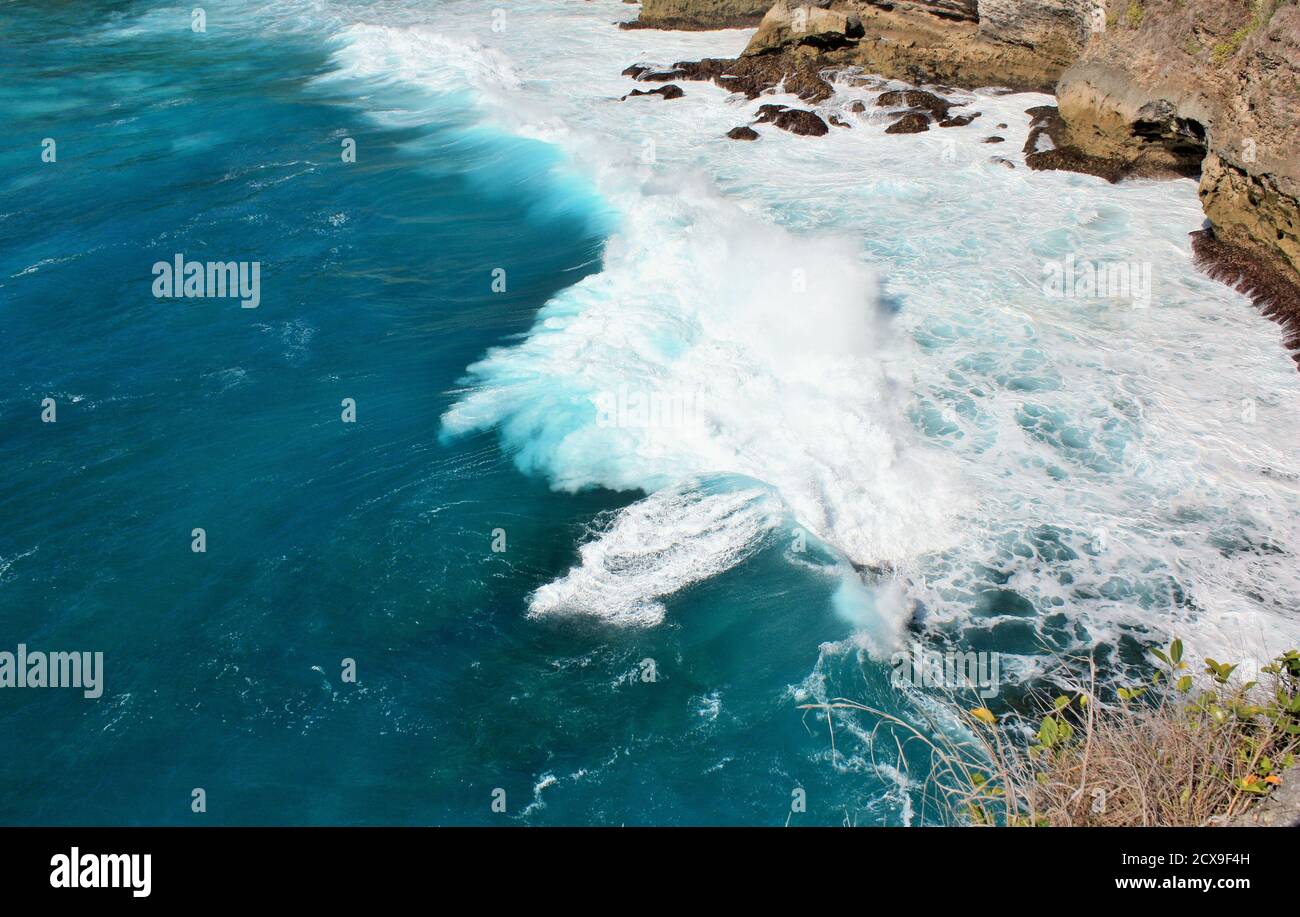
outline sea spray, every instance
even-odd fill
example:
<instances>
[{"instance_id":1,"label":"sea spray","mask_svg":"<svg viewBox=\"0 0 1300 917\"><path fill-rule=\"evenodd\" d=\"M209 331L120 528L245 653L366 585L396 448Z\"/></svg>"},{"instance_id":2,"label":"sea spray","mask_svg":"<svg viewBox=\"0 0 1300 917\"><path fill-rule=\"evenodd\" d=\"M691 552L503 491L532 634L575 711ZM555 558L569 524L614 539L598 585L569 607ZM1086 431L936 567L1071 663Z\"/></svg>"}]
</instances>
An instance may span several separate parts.
<instances>
[{"instance_id":1,"label":"sea spray","mask_svg":"<svg viewBox=\"0 0 1300 917\"><path fill-rule=\"evenodd\" d=\"M620 231L608 243L603 271L578 283L548 303L523 343L494 350L469 369L468 392L442 419L447 437L497 427L522 472L544 475L562 490L599 486L652 491L693 477L735 475L770 485L802 526L859 563L895 561L950 543L947 519L962 503L944 474L942 457L923 458L912 446L893 382L875 356L877 341L888 335L888 315L879 308L878 281L844 239L797 237L759 221L727 201L690 189L690 194L626 198ZM688 392L690 408L669 425L609 423L608 393L631 390L675 404ZM688 273L676 268L684 262L698 266Z\"/></svg>"}]
</instances>

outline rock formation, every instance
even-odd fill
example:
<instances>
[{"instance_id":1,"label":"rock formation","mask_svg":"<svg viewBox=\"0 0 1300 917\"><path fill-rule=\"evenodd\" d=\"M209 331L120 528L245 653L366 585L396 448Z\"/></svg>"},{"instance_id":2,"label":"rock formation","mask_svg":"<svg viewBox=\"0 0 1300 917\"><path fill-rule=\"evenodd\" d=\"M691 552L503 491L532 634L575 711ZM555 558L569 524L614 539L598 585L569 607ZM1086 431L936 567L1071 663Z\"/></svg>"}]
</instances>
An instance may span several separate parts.
<instances>
[{"instance_id":1,"label":"rock formation","mask_svg":"<svg viewBox=\"0 0 1300 917\"><path fill-rule=\"evenodd\" d=\"M771 5L771 0L643 0L639 17L636 21L624 25L628 28L644 28L686 30L702 30L752 26L757 24Z\"/></svg>"},{"instance_id":2,"label":"rock formation","mask_svg":"<svg viewBox=\"0 0 1300 917\"><path fill-rule=\"evenodd\" d=\"M746 56L776 52L797 45L805 45L825 49L845 47L864 34L861 20L856 11L830 8L830 0L810 3L790 3L785 0L778 0L763 16L757 32L742 54Z\"/></svg>"},{"instance_id":3,"label":"rock formation","mask_svg":"<svg viewBox=\"0 0 1300 917\"><path fill-rule=\"evenodd\" d=\"M676 27L705 28L759 22L759 28L739 59L686 62L642 79L706 79L752 98L778 87L814 104L832 95L824 72L849 67L912 83L1056 92L1060 106L1035 108L1025 163L1036 169L1069 169L1117 181L1127 177L1199 176L1200 193L1211 228L1193 240L1197 255L1210 273L1253 294L1259 304L1289 324L1300 347L1300 4L1295 0L763 0L645 0L641 23L672 21ZM906 100L889 132L910 132L971 123L973 112L952 118Z\"/></svg>"},{"instance_id":4,"label":"rock formation","mask_svg":"<svg viewBox=\"0 0 1300 917\"><path fill-rule=\"evenodd\" d=\"M631 92L621 98L622 101L632 97L658 95L669 100L683 97L684 91L679 87L673 84L667 84L656 89L650 90L633 89Z\"/></svg>"},{"instance_id":5,"label":"rock formation","mask_svg":"<svg viewBox=\"0 0 1300 917\"><path fill-rule=\"evenodd\" d=\"M1105 27L1094 33L1077 61L1063 73L1057 92L1064 130L1051 166L1095 171L1101 163L1109 178L1167 174L1200 176L1199 191L1211 229L1196 235L1193 247L1200 263L1215 277L1238 287L1291 330L1291 346L1300 348L1300 8L1294 0L1110 0Z\"/></svg>"},{"instance_id":6,"label":"rock formation","mask_svg":"<svg viewBox=\"0 0 1300 917\"><path fill-rule=\"evenodd\" d=\"M1116 161L1126 174L1200 174L1200 197L1217 236L1226 242L1260 249L1300 272L1300 9L1293 0L1225 0L1191 3L1174 0L1142 0L1095 36L1076 63L1063 74L1058 90L1061 115L1067 125L1067 142L1086 154Z\"/></svg>"},{"instance_id":7,"label":"rock formation","mask_svg":"<svg viewBox=\"0 0 1300 917\"><path fill-rule=\"evenodd\" d=\"M816 114L810 111L790 108L780 104L766 104L759 107L755 123L772 123L777 127L795 134L811 136L824 136L828 131L827 124Z\"/></svg>"}]
</instances>

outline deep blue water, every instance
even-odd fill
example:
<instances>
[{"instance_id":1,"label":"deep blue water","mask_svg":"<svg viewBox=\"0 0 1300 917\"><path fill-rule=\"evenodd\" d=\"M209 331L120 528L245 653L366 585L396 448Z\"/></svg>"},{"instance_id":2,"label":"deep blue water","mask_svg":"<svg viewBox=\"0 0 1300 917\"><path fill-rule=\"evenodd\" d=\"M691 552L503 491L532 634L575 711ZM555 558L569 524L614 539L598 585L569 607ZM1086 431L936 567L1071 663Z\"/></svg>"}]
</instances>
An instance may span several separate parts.
<instances>
[{"instance_id":1,"label":"deep blue water","mask_svg":"<svg viewBox=\"0 0 1300 917\"><path fill-rule=\"evenodd\" d=\"M669 624L644 630L526 619L526 594L564 573L590 520L633 501L636 493L559 493L519 471L490 434L442 442L438 428L469 363L526 329L549 296L598 267L603 239L617 219L592 192L554 180L542 145L466 129L450 96L415 126L382 128L357 104L358 88L314 80L329 69L329 45L313 32L228 30L217 40L198 41L186 26L133 28L147 4L0 4L0 113L0 562L0 648L103 651L106 691L95 701L69 690L0 691L0 823L197 824L786 823L792 787L805 787L812 802L797 824L898 820L873 776L832 769L824 722L802 719L787 691L818 666L818 645L850 633L830 607L826 580L793 574L774 547L724 575L669 598ZM179 252L191 259L260 261L261 307L245 310L233 299L154 299L150 266ZM840 693L887 705L883 668L864 672L852 655L827 674ZM428 106L385 86L383 105ZM357 139L358 162L340 161L341 137ZM507 292L491 292L492 269L508 268ZM655 684L636 677L644 658L658 661ZM194 787L207 790L207 814L190 812ZM356 660L358 684L341 682L342 659ZM507 791L507 814L489 810L494 788ZM356 399L357 423L340 421L342 399ZM207 553L190 551L193 528L206 529ZM56 400L57 423L41 423L43 398ZM57 141L57 162L41 161L43 138ZM508 551L490 551L495 528L507 530Z\"/></svg>"}]
</instances>

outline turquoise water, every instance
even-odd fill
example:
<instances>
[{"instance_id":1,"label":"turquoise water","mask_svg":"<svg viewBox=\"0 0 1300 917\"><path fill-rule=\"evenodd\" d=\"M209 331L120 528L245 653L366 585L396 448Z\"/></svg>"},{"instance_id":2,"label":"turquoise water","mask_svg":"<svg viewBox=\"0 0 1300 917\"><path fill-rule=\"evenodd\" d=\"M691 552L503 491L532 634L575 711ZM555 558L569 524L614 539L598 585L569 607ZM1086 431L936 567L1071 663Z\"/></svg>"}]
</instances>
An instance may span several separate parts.
<instances>
[{"instance_id":1,"label":"turquoise water","mask_svg":"<svg viewBox=\"0 0 1300 917\"><path fill-rule=\"evenodd\" d=\"M918 821L923 760L900 775L894 742L872 743L870 717L824 718L799 705L843 696L918 723L935 695L890 686L890 653L912 642L1003 654L1003 706L1054 652L1097 652L1107 673L1141 661L1142 646L1178 634L1203 655L1258 655L1298 639L1300 383L1273 327L1192 267L1186 233L1201 221L1193 183L1105 182L989 164L979 129L898 139L849 107L879 91L845 77L828 104L856 126L813 141L766 129L757 145L724 140L757 104L696 83L680 101L620 101L627 63L737 54L748 34L617 31L635 9L617 1L519 0L501 17L473 0L227 3L195 34L190 9L139 2L0 3L0 468L0 649L104 652L104 696L93 701L72 690L0 690L0 824L904 824ZM1150 304L1052 299L1040 287L1042 265L1066 258L1156 262ZM259 261L262 300L154 298L152 266L180 254L193 261ZM968 95L1018 150L1039 96ZM625 408L650 395L679 410L667 424L609 421L605 398ZM193 789L206 790L207 812L191 812Z\"/></svg>"},{"instance_id":2,"label":"turquoise water","mask_svg":"<svg viewBox=\"0 0 1300 917\"><path fill-rule=\"evenodd\" d=\"M845 636L820 582L795 579L769 556L671 600L676 626L635 632L574 623L539 625L522 616L526 593L565 572L589 520L635 498L602 490L566 495L518 472L490 434L439 442L438 429L466 367L492 345L526 330L551 294L595 269L610 216L583 189L546 182L549 154L540 144L461 129L455 98L408 128L379 128L357 109L354 87L322 88L330 50L315 32L264 34L215 26L202 39L140 4L5 4L0 99L9 140L0 156L0 455L0 603L6 647L104 651L106 692L95 702L69 690L0 692L0 734L9 753L0 778L0 822L126 824L743 823L782 824L794 785L823 800L806 822L835 823L880 794L817 763L826 736L808 731L781 694L816 665L818 642ZM262 261L262 303L253 311L229 299L154 300L151 264L180 252L191 258ZM509 265L507 292L491 293L491 269ZM340 162L341 137L358 139L358 163ZM207 815L190 813L192 788L207 790ZM356 659L358 684L340 682L341 659ZM358 423L341 423L341 399L356 399ZM639 680L643 658L660 662L657 682ZM57 423L39 422L44 397L57 401ZM207 553L190 551L192 528L207 530ZM496 787L507 791L508 815L489 810ZM57 162L40 161L44 137L57 140ZM504 554L489 550L496 527L509 533Z\"/></svg>"}]
</instances>

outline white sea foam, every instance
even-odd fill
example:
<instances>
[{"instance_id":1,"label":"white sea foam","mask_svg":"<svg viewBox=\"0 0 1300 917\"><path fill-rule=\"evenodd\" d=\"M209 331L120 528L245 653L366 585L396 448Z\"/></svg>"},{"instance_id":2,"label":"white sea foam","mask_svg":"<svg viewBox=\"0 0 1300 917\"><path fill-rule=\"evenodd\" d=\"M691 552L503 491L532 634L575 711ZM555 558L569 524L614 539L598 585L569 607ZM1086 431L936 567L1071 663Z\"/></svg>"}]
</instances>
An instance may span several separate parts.
<instances>
[{"instance_id":1,"label":"white sea foam","mask_svg":"<svg viewBox=\"0 0 1300 917\"><path fill-rule=\"evenodd\" d=\"M528 614L539 617L564 613L593 616L613 624L651 626L662 622L666 610L659 599L736 566L752 553L772 526L776 508L766 490L752 489L709 494L691 486L659 490L619 512L597 537L580 547L580 564L560 579L542 587L530 597Z\"/></svg>"},{"instance_id":2,"label":"white sea foam","mask_svg":"<svg viewBox=\"0 0 1300 917\"><path fill-rule=\"evenodd\" d=\"M954 506L939 475L902 445L904 426L894 387L876 356L882 329L872 275L842 240L800 237L771 226L710 193L678 187L638 192L606 250L604 269L559 295L543 310L529 338L517 345L495 350L470 370L474 388L443 420L450 434L499 426L523 470L547 475L560 489L594 486L654 490L694 477L728 475L762 481L775 489L798 522L860 563L899 561L923 549L946 546L945 513ZM597 408L600 394L624 389L671 396L687 392L693 411L671 426L602 424Z\"/></svg>"},{"instance_id":3,"label":"white sea foam","mask_svg":"<svg viewBox=\"0 0 1300 917\"><path fill-rule=\"evenodd\" d=\"M733 495L758 482L787 515L847 559L896 569L890 592L878 595L841 586L836 606L884 644L913 613L931 626L989 627L1026 620L1038 634L1081 649L1136 635L1181 633L1190 643L1262 653L1299 638L1300 544L1300 380L1280 346L1280 335L1238 295L1195 272L1186 235L1202 221L1192 182L1130 182L1115 187L1085 176L1027 171L1022 156L1030 106L1051 102L1046 96L954 93L982 116L966 127L905 137L884 135L873 102L880 88L847 76L824 107L855 123L821 138L800 138L766 126L758 143L734 143L721 136L757 107L709 84L687 83L685 98L616 100L633 86L620 72L627 63L735 55L750 33L621 32L608 25L629 12L614 0L572 5L535 0L511 7L500 33L483 7L453 2L431 12L377 5L343 36L339 64L356 75L397 79L434 93L471 89L474 115L504 130L552 143L620 216L600 271L551 300L524 341L492 351L470 370L470 390L443 421L447 435L495 427L521 467L563 489L602 486L652 494L583 547L580 565L533 596L533 612L567 609L632 623L657 620L665 593L729 567L759 536L729 515L699 559L680 540L729 490L690 495L693 481L728 482ZM1094 261L1153 263L1151 308L1117 300L1051 298L1042 292L1043 265L1069 256ZM620 391L691 399L692 409L670 426L601 424L599 398ZM648 559L647 566L609 567L623 553ZM885 298L871 264L888 270Z\"/></svg>"},{"instance_id":4,"label":"white sea foam","mask_svg":"<svg viewBox=\"0 0 1300 917\"><path fill-rule=\"evenodd\" d=\"M393 84L422 85L441 93L472 92L487 96L486 102L499 104L497 95L519 90L522 82L510 60L504 53L473 38L456 38L424 25L395 26L377 22L358 22L343 29L339 37L342 44L336 59L344 65L326 78L342 76Z\"/></svg>"}]
</instances>

